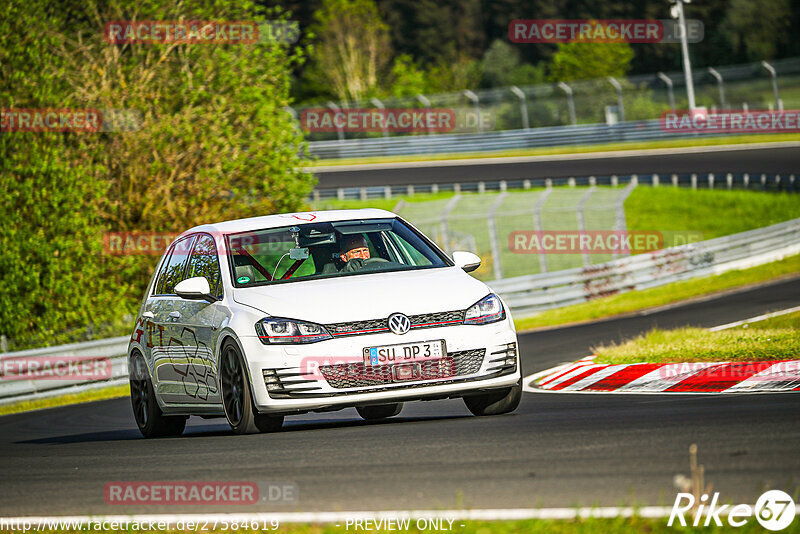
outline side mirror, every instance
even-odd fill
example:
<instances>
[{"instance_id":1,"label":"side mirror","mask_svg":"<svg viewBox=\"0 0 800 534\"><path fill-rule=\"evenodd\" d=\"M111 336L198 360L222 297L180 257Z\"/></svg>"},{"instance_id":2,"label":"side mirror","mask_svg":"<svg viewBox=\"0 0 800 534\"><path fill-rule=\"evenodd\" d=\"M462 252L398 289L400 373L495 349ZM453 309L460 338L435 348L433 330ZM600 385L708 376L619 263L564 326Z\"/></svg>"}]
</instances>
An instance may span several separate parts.
<instances>
[{"instance_id":1,"label":"side mirror","mask_svg":"<svg viewBox=\"0 0 800 534\"><path fill-rule=\"evenodd\" d=\"M205 300L212 303L218 301L215 297L211 295L209 283L205 277L199 276L186 279L175 285L175 293L180 297L189 300Z\"/></svg>"},{"instance_id":2,"label":"side mirror","mask_svg":"<svg viewBox=\"0 0 800 534\"><path fill-rule=\"evenodd\" d=\"M466 272L471 272L479 268L481 264L481 260L480 257L470 252L462 251L456 251L451 255L456 266L461 268Z\"/></svg>"}]
</instances>

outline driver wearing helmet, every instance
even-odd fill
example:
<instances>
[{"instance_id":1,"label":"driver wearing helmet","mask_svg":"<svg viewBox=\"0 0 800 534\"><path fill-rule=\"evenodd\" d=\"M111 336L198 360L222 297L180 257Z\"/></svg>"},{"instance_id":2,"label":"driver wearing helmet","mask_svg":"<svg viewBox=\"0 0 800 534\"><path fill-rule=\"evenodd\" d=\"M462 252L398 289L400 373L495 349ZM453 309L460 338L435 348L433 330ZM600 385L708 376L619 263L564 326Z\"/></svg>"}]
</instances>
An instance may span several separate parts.
<instances>
[{"instance_id":1,"label":"driver wearing helmet","mask_svg":"<svg viewBox=\"0 0 800 534\"><path fill-rule=\"evenodd\" d=\"M357 259L366 260L370 258L370 252L365 237L361 234L350 234L343 236L341 243L341 251L340 258L342 262L347 263L353 259Z\"/></svg>"}]
</instances>

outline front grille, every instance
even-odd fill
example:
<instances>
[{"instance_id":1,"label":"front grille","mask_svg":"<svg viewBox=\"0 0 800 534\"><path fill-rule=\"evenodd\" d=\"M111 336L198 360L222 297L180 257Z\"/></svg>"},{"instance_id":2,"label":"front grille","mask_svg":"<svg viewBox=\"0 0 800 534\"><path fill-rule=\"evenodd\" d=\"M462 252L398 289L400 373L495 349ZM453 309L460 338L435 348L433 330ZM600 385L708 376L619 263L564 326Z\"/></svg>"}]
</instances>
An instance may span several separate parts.
<instances>
[{"instance_id":1,"label":"front grille","mask_svg":"<svg viewBox=\"0 0 800 534\"><path fill-rule=\"evenodd\" d=\"M388 332L388 318L359 321L347 322L324 325L329 332L335 337L340 337ZM457 310L455 311L437 312L433 313L413 315L408 316L411 323L411 329L416 329L449 326L454 326L463 323L465 310Z\"/></svg>"},{"instance_id":2,"label":"front grille","mask_svg":"<svg viewBox=\"0 0 800 534\"><path fill-rule=\"evenodd\" d=\"M339 364L320 367L320 372L331 387L338 389L375 386L394 383L393 369L395 364L368 366L360 363ZM476 373L480 369L484 359L485 349L477 349L473 350L452 352L443 359L420 362L421 377L413 380L439 380Z\"/></svg>"}]
</instances>

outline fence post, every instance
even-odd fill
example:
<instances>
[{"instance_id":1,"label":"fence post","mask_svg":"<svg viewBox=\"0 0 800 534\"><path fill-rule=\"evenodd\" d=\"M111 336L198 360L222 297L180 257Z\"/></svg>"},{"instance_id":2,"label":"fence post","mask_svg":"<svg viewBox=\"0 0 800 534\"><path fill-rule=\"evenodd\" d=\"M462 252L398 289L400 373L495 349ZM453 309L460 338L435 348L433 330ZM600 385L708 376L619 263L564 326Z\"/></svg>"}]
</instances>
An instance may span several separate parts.
<instances>
[{"instance_id":1,"label":"fence post","mask_svg":"<svg viewBox=\"0 0 800 534\"><path fill-rule=\"evenodd\" d=\"M679 186L678 179L678 175L676 174L672 174L671 179L673 187L677 188Z\"/></svg>"},{"instance_id":2,"label":"fence post","mask_svg":"<svg viewBox=\"0 0 800 534\"><path fill-rule=\"evenodd\" d=\"M557 86L566 93L568 100L568 109L570 118L570 122L573 126L577 124L575 109L574 101L573 92L572 88L564 82L558 82Z\"/></svg>"},{"instance_id":3,"label":"fence post","mask_svg":"<svg viewBox=\"0 0 800 534\"><path fill-rule=\"evenodd\" d=\"M775 68L770 64L765 61L761 61L761 65L770 73L772 81L773 93L775 105L775 109L779 110L782 109L782 104L781 106L779 95L777 81L777 76Z\"/></svg>"},{"instance_id":4,"label":"fence post","mask_svg":"<svg viewBox=\"0 0 800 534\"><path fill-rule=\"evenodd\" d=\"M461 194L457 194L449 200L444 209L441 216L440 223L443 244L445 252L449 255L453 255L450 244L449 233L448 217L451 211L455 208L461 197Z\"/></svg>"},{"instance_id":5,"label":"fence post","mask_svg":"<svg viewBox=\"0 0 800 534\"><path fill-rule=\"evenodd\" d=\"M548 186L542 193L533 208L534 221L534 230L541 233L543 230L543 225L541 215L542 208L548 197L553 191L552 187ZM548 272L547 256L544 252L539 254L540 267L540 271L544 273Z\"/></svg>"},{"instance_id":6,"label":"fence post","mask_svg":"<svg viewBox=\"0 0 800 534\"><path fill-rule=\"evenodd\" d=\"M619 113L619 122L621 123L625 122L625 116L623 96L622 88L620 83L613 77L608 76L608 80L616 90L617 94Z\"/></svg>"},{"instance_id":7,"label":"fence post","mask_svg":"<svg viewBox=\"0 0 800 534\"><path fill-rule=\"evenodd\" d=\"M692 173L691 176L691 188L694 190L698 189L697 188L697 175L694 173Z\"/></svg>"},{"instance_id":8,"label":"fence post","mask_svg":"<svg viewBox=\"0 0 800 534\"><path fill-rule=\"evenodd\" d=\"M657 77L663 81L667 85L668 91L668 95L670 107L674 112L676 110L676 106L675 102L673 84L672 80L667 75L662 72L658 72Z\"/></svg>"},{"instance_id":9,"label":"fence post","mask_svg":"<svg viewBox=\"0 0 800 534\"><path fill-rule=\"evenodd\" d=\"M428 98L421 94L417 94L416 99L421 103L422 103L429 111L431 107L431 103ZM433 131L429 124L428 133L428 135L432 135Z\"/></svg>"},{"instance_id":10,"label":"fence post","mask_svg":"<svg viewBox=\"0 0 800 534\"><path fill-rule=\"evenodd\" d=\"M714 173L709 173L708 178L708 183L709 189L714 189L715 181L715 177Z\"/></svg>"},{"instance_id":11,"label":"fence post","mask_svg":"<svg viewBox=\"0 0 800 534\"><path fill-rule=\"evenodd\" d=\"M617 203L615 217L615 229L623 232L627 230L625 215L624 203L632 192L634 188L638 186L638 180L632 179L617 200ZM616 251L612 255L612 259L617 259L619 255ZM630 255L630 251L628 250L626 255Z\"/></svg>"},{"instance_id":12,"label":"fence post","mask_svg":"<svg viewBox=\"0 0 800 534\"><path fill-rule=\"evenodd\" d=\"M711 67L708 67L708 72L716 79L718 87L720 102L720 108L724 110L727 106L725 99L724 86L724 82L723 78L719 72L715 69Z\"/></svg>"},{"instance_id":13,"label":"fence post","mask_svg":"<svg viewBox=\"0 0 800 534\"><path fill-rule=\"evenodd\" d=\"M482 131L482 122L480 114L479 99L476 93L468 89L463 91L463 95L467 97L473 104L475 109L477 125L478 132L481 133Z\"/></svg>"},{"instance_id":14,"label":"fence post","mask_svg":"<svg viewBox=\"0 0 800 534\"><path fill-rule=\"evenodd\" d=\"M340 143L344 141L344 132L342 126L337 126L337 135ZM327 102L327 107L335 112L340 111L340 107L335 103L331 101Z\"/></svg>"},{"instance_id":15,"label":"fence post","mask_svg":"<svg viewBox=\"0 0 800 534\"><path fill-rule=\"evenodd\" d=\"M495 215L508 193L504 191L497 198L490 208L488 216L488 224L490 247L493 259L493 271L495 280L499 280L503 278L502 269L502 263L499 243L498 239Z\"/></svg>"},{"instance_id":16,"label":"fence post","mask_svg":"<svg viewBox=\"0 0 800 534\"><path fill-rule=\"evenodd\" d=\"M389 134L386 124L386 119L384 111L385 107L381 100L375 97L371 98L371 103L377 107L381 111L382 119L382 126L383 136L388 138Z\"/></svg>"},{"instance_id":17,"label":"fence post","mask_svg":"<svg viewBox=\"0 0 800 534\"><path fill-rule=\"evenodd\" d=\"M391 199L392 194L391 190L391 186L385 186L384 189L384 198L388 200L389 199Z\"/></svg>"},{"instance_id":18,"label":"fence post","mask_svg":"<svg viewBox=\"0 0 800 534\"><path fill-rule=\"evenodd\" d=\"M585 224L584 210L586 202L587 202L596 190L596 186L591 186L581 198L577 205L576 211L576 215L579 233L582 236L586 229ZM588 252L583 250L581 251L583 267L587 267L591 265Z\"/></svg>"},{"instance_id":19,"label":"fence post","mask_svg":"<svg viewBox=\"0 0 800 534\"><path fill-rule=\"evenodd\" d=\"M652 177L652 186L655 187L659 187L660 183L660 178L658 174L653 174Z\"/></svg>"},{"instance_id":20,"label":"fence post","mask_svg":"<svg viewBox=\"0 0 800 534\"><path fill-rule=\"evenodd\" d=\"M510 89L513 94L519 98L520 102L520 113L522 121L522 125L523 129L529 129L529 120L527 107L526 102L526 96L524 92L516 86L511 86Z\"/></svg>"}]
</instances>

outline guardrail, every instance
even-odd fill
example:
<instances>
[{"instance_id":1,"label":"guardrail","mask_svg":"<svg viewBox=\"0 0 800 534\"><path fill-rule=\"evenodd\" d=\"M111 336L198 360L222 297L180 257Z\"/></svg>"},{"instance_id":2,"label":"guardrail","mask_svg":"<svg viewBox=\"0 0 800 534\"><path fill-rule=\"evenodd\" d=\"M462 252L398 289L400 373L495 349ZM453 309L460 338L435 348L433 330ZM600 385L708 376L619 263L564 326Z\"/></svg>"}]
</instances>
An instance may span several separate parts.
<instances>
[{"instance_id":1,"label":"guardrail","mask_svg":"<svg viewBox=\"0 0 800 534\"><path fill-rule=\"evenodd\" d=\"M486 181L443 182L435 183L382 186L325 188L315 188L308 197L312 203L330 199L344 200L349 199L367 200L374 198L390 199L399 196L445 192L464 193L468 192L481 193L514 190L525 190L558 186L609 186L614 187L633 183L656 187L682 187L694 189L738 189L795 193L799 187L795 174L753 173L674 173L668 174L648 173L613 175L598 175Z\"/></svg>"},{"instance_id":2,"label":"guardrail","mask_svg":"<svg viewBox=\"0 0 800 534\"><path fill-rule=\"evenodd\" d=\"M631 256L587 267L487 282L505 301L515 314L527 314L589 301L598 298L628 291L654 287L682 280L718 274L731 270L746 268L777 260L800 252L800 218L790 221L742 233L639 255Z\"/></svg>"},{"instance_id":3,"label":"guardrail","mask_svg":"<svg viewBox=\"0 0 800 534\"><path fill-rule=\"evenodd\" d=\"M127 352L129 336L112 338L8 353L0 354L0 405L10 403L84 391L88 389L125 383L128 379ZM82 379L43 378L35 379L10 379L6 374L9 360L32 359L46 359L49 358L79 358L88 360L96 358L109 358L111 365L110 377L103 380L89 381Z\"/></svg>"},{"instance_id":4,"label":"guardrail","mask_svg":"<svg viewBox=\"0 0 800 534\"><path fill-rule=\"evenodd\" d=\"M701 137L701 134L686 132L666 132L661 129L659 120L623 122L614 125L600 124L550 127L463 134L437 134L394 137L381 137L308 142L311 155L324 159L421 154L460 153L490 151L525 148L621 142L692 137Z\"/></svg>"},{"instance_id":5,"label":"guardrail","mask_svg":"<svg viewBox=\"0 0 800 534\"><path fill-rule=\"evenodd\" d=\"M588 267L493 281L488 284L502 296L513 312L518 315L584 302L600 297L637 289L644 289L682 280L717 274L731 270L745 268L777 260L800 252L800 218L794 220L751 231L692 244L624 258ZM0 404L43 398L49 396L73 393L126 382L128 375L126 351L130 339L126 336L107 339L4 354L0 355L0 368L4 370L3 361L11 359L43 357L105 357L111 359L111 377L100 381L62 380L44 379L30 380L0 380Z\"/></svg>"}]
</instances>

